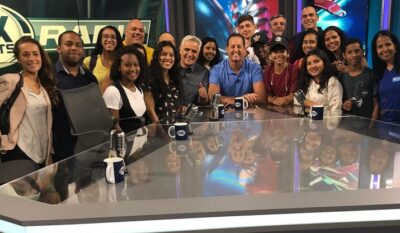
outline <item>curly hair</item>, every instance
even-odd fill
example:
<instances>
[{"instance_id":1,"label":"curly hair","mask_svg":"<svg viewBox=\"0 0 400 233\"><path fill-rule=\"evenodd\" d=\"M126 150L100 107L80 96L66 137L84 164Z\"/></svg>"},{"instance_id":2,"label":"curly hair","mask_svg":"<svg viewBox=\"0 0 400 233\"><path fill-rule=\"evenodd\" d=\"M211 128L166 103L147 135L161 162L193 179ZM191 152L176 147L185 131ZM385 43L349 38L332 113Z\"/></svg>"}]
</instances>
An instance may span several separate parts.
<instances>
[{"instance_id":1,"label":"curly hair","mask_svg":"<svg viewBox=\"0 0 400 233\"><path fill-rule=\"evenodd\" d=\"M39 50L42 63L42 65L38 72L38 76L40 84L42 85L48 94L52 105L55 106L59 102L59 98L57 92L57 80L52 63L48 55L38 41L34 39L29 36L23 36L17 40L15 44L13 49L14 57L19 60L20 56L20 45L27 43L31 43L37 46Z\"/></svg>"},{"instance_id":2,"label":"curly hair","mask_svg":"<svg viewBox=\"0 0 400 233\"><path fill-rule=\"evenodd\" d=\"M207 61L204 56L203 51L204 53L204 48L207 43L211 42L215 43L216 47L216 54L214 58L210 62L210 68L217 64L221 61L221 57L218 44L215 38L210 37L206 37L202 39L202 44L197 62L198 63L203 66Z\"/></svg>"},{"instance_id":3,"label":"curly hair","mask_svg":"<svg viewBox=\"0 0 400 233\"><path fill-rule=\"evenodd\" d=\"M136 47L132 46L125 46L116 51L110 71L110 76L111 80L116 81L120 81L122 78L120 70L121 60L122 62L122 57L127 54L132 54L136 56L138 60L140 68L140 73L138 78L136 79L135 84L138 87L142 87L144 84L145 80L147 80L148 70L148 66L144 56Z\"/></svg>"},{"instance_id":4,"label":"curly hair","mask_svg":"<svg viewBox=\"0 0 400 233\"><path fill-rule=\"evenodd\" d=\"M162 52L164 47L168 47L172 48L174 53L175 61L172 67L168 72L169 77L179 91L179 93L182 97L183 90L181 82L181 76L179 66L179 57L178 52L175 46L171 42L167 41L160 41L155 49L151 63L150 68L150 76L146 85L151 86L156 89L152 89L153 95L157 95L159 93L163 93L163 90L165 90L166 85L163 79L163 69L159 61Z\"/></svg>"},{"instance_id":5,"label":"curly hair","mask_svg":"<svg viewBox=\"0 0 400 233\"><path fill-rule=\"evenodd\" d=\"M372 51L373 65L373 69L376 74L376 75L379 80L383 78L383 75L386 67L386 63L381 59L379 57L377 53L377 45L376 45L378 38L382 36L386 36L390 38L396 49L395 57L394 62L394 68L396 72L400 73L400 44L398 39L395 34L390 31L386 30L382 30L378 32L377 32L374 37L372 41Z\"/></svg>"},{"instance_id":6,"label":"curly hair","mask_svg":"<svg viewBox=\"0 0 400 233\"><path fill-rule=\"evenodd\" d=\"M306 93L311 81L313 78L309 73L307 69L307 62L309 57L314 55L315 56L319 57L323 62L324 67L322 72L321 75L319 83L320 87L319 86L318 92L321 93L327 87L329 79L334 75L331 64L326 54L322 50L318 49L317 49L307 54L304 60L299 78L299 88L301 89Z\"/></svg>"}]
</instances>

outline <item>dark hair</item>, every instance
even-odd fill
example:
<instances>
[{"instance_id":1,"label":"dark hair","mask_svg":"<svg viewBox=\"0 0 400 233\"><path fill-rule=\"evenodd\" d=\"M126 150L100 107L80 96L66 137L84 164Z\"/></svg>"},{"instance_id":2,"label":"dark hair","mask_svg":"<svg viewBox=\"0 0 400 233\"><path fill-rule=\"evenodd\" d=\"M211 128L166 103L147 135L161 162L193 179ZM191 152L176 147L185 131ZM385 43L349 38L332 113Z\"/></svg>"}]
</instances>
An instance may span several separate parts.
<instances>
[{"instance_id":1,"label":"dark hair","mask_svg":"<svg viewBox=\"0 0 400 233\"><path fill-rule=\"evenodd\" d=\"M95 48L93 51L93 54L96 55L101 54L103 51L102 38L102 34L105 29L110 29L114 31L116 35L116 39L117 43L115 49L115 51L122 47L123 46L122 39L121 35L117 28L116 28L113 26L109 25L104 27L99 31Z\"/></svg>"},{"instance_id":2,"label":"dark hair","mask_svg":"<svg viewBox=\"0 0 400 233\"><path fill-rule=\"evenodd\" d=\"M345 53L347 46L351 45L349 44L353 44L355 43L359 44L360 48L363 49L363 45L361 41L362 40L360 40L357 38L348 38L344 46L343 53Z\"/></svg>"},{"instance_id":3,"label":"dark hair","mask_svg":"<svg viewBox=\"0 0 400 233\"><path fill-rule=\"evenodd\" d=\"M142 53L132 46L123 46L125 47L121 47L118 51L116 51L110 71L110 77L114 82L116 81L120 81L122 77L121 76L120 68L122 55L123 56L127 54L134 54L137 58L139 63L140 69L140 73L138 78L136 79L135 84L137 86L142 88L143 84L147 78L146 78L148 74L148 69L147 62L144 57Z\"/></svg>"},{"instance_id":4,"label":"dark hair","mask_svg":"<svg viewBox=\"0 0 400 233\"><path fill-rule=\"evenodd\" d=\"M276 15L275 15L271 17L270 17L269 21L271 24L271 21L278 18L282 18L286 19L284 15L280 14Z\"/></svg>"},{"instance_id":5,"label":"dark hair","mask_svg":"<svg viewBox=\"0 0 400 233\"><path fill-rule=\"evenodd\" d=\"M20 53L20 45L26 43L30 43L34 44L39 48L42 65L38 72L38 76L40 83L44 88L48 94L51 101L52 105L56 105L59 100L58 96L56 92L57 81L53 67L52 63L48 55L38 41L28 36L23 36L17 40L14 46L13 51L15 58L19 59Z\"/></svg>"},{"instance_id":6,"label":"dark hair","mask_svg":"<svg viewBox=\"0 0 400 233\"><path fill-rule=\"evenodd\" d=\"M306 55L303 50L302 46L304 41L305 36L311 34L316 36L317 42L317 49L321 49L321 43L322 45L321 39L319 35L315 30L311 29L308 30L303 32L301 37L300 42L297 49L298 56L296 57L300 58L304 58Z\"/></svg>"},{"instance_id":7,"label":"dark hair","mask_svg":"<svg viewBox=\"0 0 400 233\"><path fill-rule=\"evenodd\" d=\"M316 49L305 56L303 64L301 70L301 74L299 78L299 88L303 90L306 93L309 86L310 82L313 77L308 73L307 68L307 60L310 56L314 55L318 57L323 61L324 67L322 72L321 75L319 83L320 87L319 86L318 92L322 94L322 91L327 87L329 79L334 75L331 65L331 64L326 54L320 49Z\"/></svg>"},{"instance_id":8,"label":"dark hair","mask_svg":"<svg viewBox=\"0 0 400 233\"><path fill-rule=\"evenodd\" d=\"M147 61L147 54L146 49L142 44L135 43L131 45L131 46L137 50L141 49L142 50L144 51L144 54L141 54L144 56L146 63Z\"/></svg>"},{"instance_id":9,"label":"dark hair","mask_svg":"<svg viewBox=\"0 0 400 233\"><path fill-rule=\"evenodd\" d=\"M210 62L210 67L212 67L220 62L221 58L221 57L218 44L215 38L210 37L206 37L202 39L202 47L201 45L199 56L197 61L200 65L204 65L206 62L206 60L203 54L204 48L204 47L207 43L211 42L215 43L216 47L216 54L214 58Z\"/></svg>"},{"instance_id":10,"label":"dark hair","mask_svg":"<svg viewBox=\"0 0 400 233\"><path fill-rule=\"evenodd\" d=\"M250 21L253 25L254 23L254 18L250 15L241 15L237 20L237 26L239 26L242 22L246 21Z\"/></svg>"},{"instance_id":11,"label":"dark hair","mask_svg":"<svg viewBox=\"0 0 400 233\"><path fill-rule=\"evenodd\" d=\"M173 50L175 61L172 67L168 72L169 78L175 85L178 90L180 95L182 96L183 91L181 82L181 78L179 64L179 57L178 52L175 46L169 41L162 41L157 44L153 56L150 67L150 76L148 80L147 84L153 88L152 91L154 96L156 96L160 93L166 93L166 85L163 79L162 68L159 62L160 57L164 47L171 47Z\"/></svg>"},{"instance_id":12,"label":"dark hair","mask_svg":"<svg viewBox=\"0 0 400 233\"><path fill-rule=\"evenodd\" d=\"M77 35L80 39L83 45L83 41L80 34L76 33L77 32L70 30L66 30L68 31L65 31L58 36L58 45L61 45L62 39L63 36L67 34L73 34Z\"/></svg>"},{"instance_id":13,"label":"dark hair","mask_svg":"<svg viewBox=\"0 0 400 233\"><path fill-rule=\"evenodd\" d=\"M340 39L340 46L339 48L340 52L340 56L342 56L342 54L344 51L345 46L347 38L347 37L343 30L342 31L339 27L333 26L328 26L323 32L321 40L323 41L322 46L330 61L333 62L337 60L334 54L326 48L325 40L325 36L328 31L333 31L337 33Z\"/></svg>"},{"instance_id":14,"label":"dark hair","mask_svg":"<svg viewBox=\"0 0 400 233\"><path fill-rule=\"evenodd\" d=\"M238 33L232 33L232 35L231 33L227 39L227 44L226 42L227 47L229 46L229 42L232 37L239 37L241 38L243 42L243 46L245 46L245 40L244 36Z\"/></svg>"},{"instance_id":15,"label":"dark hair","mask_svg":"<svg viewBox=\"0 0 400 233\"><path fill-rule=\"evenodd\" d=\"M378 32L377 32L374 37L372 41L372 51L373 65L373 69L376 75L379 80L382 79L385 70L387 65L384 61L380 59L377 53L377 48L376 44L378 37L382 36L386 36L390 38L396 49L395 57L394 62L394 68L396 72L400 73L400 44L398 38L390 31L386 30L382 30Z\"/></svg>"}]
</instances>

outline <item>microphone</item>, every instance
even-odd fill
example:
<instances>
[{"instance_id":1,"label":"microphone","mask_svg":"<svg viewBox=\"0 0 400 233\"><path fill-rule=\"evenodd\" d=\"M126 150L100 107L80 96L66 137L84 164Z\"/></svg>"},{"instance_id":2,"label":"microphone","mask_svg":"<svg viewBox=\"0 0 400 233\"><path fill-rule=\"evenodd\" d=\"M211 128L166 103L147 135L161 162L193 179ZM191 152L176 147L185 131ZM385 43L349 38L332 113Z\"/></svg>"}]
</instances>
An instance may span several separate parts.
<instances>
[{"instance_id":1,"label":"microphone","mask_svg":"<svg viewBox=\"0 0 400 233\"><path fill-rule=\"evenodd\" d=\"M239 76L236 80L237 85L239 82L240 84L240 80Z\"/></svg>"},{"instance_id":2,"label":"microphone","mask_svg":"<svg viewBox=\"0 0 400 233\"><path fill-rule=\"evenodd\" d=\"M364 85L362 81L358 81L356 84L356 88L354 93L354 97L357 99L360 97L363 89L363 85Z\"/></svg>"},{"instance_id":3,"label":"microphone","mask_svg":"<svg viewBox=\"0 0 400 233\"><path fill-rule=\"evenodd\" d=\"M124 158L126 150L125 133L123 131L117 130L114 135L115 141L115 150L118 157Z\"/></svg>"}]
</instances>

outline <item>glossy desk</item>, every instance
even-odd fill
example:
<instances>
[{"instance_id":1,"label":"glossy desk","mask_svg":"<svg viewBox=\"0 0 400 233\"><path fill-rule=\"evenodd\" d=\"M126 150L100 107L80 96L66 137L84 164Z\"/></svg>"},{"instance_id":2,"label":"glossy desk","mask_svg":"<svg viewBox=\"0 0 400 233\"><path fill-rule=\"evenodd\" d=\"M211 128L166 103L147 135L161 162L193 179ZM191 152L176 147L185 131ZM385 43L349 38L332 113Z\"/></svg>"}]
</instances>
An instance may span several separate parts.
<instances>
[{"instance_id":1,"label":"glossy desk","mask_svg":"<svg viewBox=\"0 0 400 233\"><path fill-rule=\"evenodd\" d=\"M0 187L0 232L12 233L25 232L175 232L320 232L396 232L400 225L400 163L399 126L391 125L351 116L344 117L326 116L324 121L313 121L306 117L297 117L282 109L283 114L266 109L256 108L241 112L227 111L224 119L216 122L192 122L193 134L187 142L173 142L167 134L168 126L150 125L130 136L126 159L128 170L123 183L111 184L105 183L103 159L109 155L107 143L21 178ZM205 110L196 120L201 121L208 119Z\"/></svg>"}]
</instances>

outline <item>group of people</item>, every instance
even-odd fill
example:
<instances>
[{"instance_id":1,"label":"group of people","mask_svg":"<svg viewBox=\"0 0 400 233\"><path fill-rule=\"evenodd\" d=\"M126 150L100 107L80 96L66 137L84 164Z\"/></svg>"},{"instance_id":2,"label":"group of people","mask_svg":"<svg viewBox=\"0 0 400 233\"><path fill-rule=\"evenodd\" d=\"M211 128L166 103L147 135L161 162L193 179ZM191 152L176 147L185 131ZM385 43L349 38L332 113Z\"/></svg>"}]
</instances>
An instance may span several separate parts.
<instances>
[{"instance_id":1,"label":"group of people","mask_svg":"<svg viewBox=\"0 0 400 233\"><path fill-rule=\"evenodd\" d=\"M281 14L270 18L272 38L268 39L265 33L258 31L251 15L242 15L237 22L237 32L228 37L226 45L227 59L223 60L217 41L211 37L200 39L193 35L186 35L177 47L174 35L167 32L161 34L154 49L144 45L144 26L139 19L132 19L125 29L125 41L116 27L106 26L100 30L95 48L91 55L83 59L84 53L82 40L77 32L67 31L59 35L57 50L60 58L53 66L48 56L39 43L30 37L21 37L14 45L14 56L22 68L20 74L5 74L0 79L0 104L10 96L19 80L23 81L22 90L10 111L10 132L1 134L1 160L29 159L41 165L64 159L73 154L76 138L70 134L70 127L66 111L57 91L76 88L97 82L111 116L118 118L145 116L148 122L170 124L176 120L176 116L190 104L206 105L215 93L221 93L221 102L226 108L234 106L234 97L243 97L251 105L267 103L280 106L294 104L300 104L305 106L322 105L329 110L358 115L369 118L400 123L400 45L396 36L389 31L380 31L374 37L372 46L373 60L373 70L369 69L363 54L363 45L358 39L348 38L340 28L332 26L323 30L317 26L318 16L313 6L306 6L302 12L302 23L305 30L288 39L285 35L286 18ZM305 93L305 100L297 101L293 93L300 89ZM130 131L129 127L117 122L115 128Z\"/></svg>"}]
</instances>

